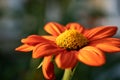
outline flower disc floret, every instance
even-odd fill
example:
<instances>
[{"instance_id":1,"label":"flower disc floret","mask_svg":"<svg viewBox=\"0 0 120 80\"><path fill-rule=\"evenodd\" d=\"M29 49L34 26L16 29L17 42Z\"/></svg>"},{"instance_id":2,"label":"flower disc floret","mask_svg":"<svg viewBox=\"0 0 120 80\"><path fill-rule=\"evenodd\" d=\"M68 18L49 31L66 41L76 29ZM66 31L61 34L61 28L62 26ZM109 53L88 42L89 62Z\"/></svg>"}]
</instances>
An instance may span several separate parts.
<instances>
[{"instance_id":1,"label":"flower disc floret","mask_svg":"<svg viewBox=\"0 0 120 80\"><path fill-rule=\"evenodd\" d=\"M76 50L86 45L88 42L87 38L86 38L80 33L76 30L72 29L73 30L67 30L61 34L56 38L56 44L60 47L70 50Z\"/></svg>"}]
</instances>

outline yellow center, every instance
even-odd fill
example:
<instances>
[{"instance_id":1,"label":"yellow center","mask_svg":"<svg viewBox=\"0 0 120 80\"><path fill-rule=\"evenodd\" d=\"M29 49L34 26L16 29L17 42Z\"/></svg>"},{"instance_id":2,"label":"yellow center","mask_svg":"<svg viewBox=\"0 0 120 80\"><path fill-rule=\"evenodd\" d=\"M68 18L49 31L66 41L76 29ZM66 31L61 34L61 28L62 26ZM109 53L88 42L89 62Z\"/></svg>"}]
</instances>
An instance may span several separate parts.
<instances>
[{"instance_id":1,"label":"yellow center","mask_svg":"<svg viewBox=\"0 0 120 80\"><path fill-rule=\"evenodd\" d=\"M61 47L69 50L74 49L76 50L79 49L87 44L88 42L87 38L86 38L81 34L75 30L73 29L71 30L67 30L60 35L56 38L56 44Z\"/></svg>"}]
</instances>

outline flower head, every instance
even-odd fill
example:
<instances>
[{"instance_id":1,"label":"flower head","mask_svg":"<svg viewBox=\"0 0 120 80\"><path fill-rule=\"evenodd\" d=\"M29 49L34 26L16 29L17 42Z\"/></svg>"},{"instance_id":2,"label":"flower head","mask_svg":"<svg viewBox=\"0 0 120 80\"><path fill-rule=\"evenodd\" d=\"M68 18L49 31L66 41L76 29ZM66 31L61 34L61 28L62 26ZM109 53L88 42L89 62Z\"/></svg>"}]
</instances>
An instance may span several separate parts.
<instances>
[{"instance_id":1,"label":"flower head","mask_svg":"<svg viewBox=\"0 0 120 80\"><path fill-rule=\"evenodd\" d=\"M64 69L69 68L73 68L76 64L79 61L91 66L100 66L104 64L105 63L105 59L104 52L119 52L120 50L120 39L116 38L112 38L112 36L116 33L117 29L117 27L115 26L101 26L90 29L87 29L85 28L81 25L77 23L70 23L65 26L62 25L55 22L51 22L47 24L46 24L44 28L46 32L47 32L52 35L37 36L39 35L31 35L26 38L21 40L21 41L23 44L23 45L15 49L18 51L25 51L23 52L33 51L32 56L33 58L37 58L46 57L44 58L43 71L44 75L47 79L49 78L53 78L54 76L54 74L50 72L54 72L53 67L53 65L51 61L54 58L50 56L54 56L55 60L56 63L58 67ZM48 58L46 58L47 56ZM47 61L45 60L47 59ZM49 67L50 66L52 67Z\"/></svg>"}]
</instances>

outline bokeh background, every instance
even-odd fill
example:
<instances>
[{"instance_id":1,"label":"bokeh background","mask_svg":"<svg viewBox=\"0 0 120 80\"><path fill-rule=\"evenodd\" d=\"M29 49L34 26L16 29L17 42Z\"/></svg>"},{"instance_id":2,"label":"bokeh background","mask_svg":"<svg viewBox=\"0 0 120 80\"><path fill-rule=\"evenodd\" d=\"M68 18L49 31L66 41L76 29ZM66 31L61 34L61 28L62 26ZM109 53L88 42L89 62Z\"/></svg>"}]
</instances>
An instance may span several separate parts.
<instances>
[{"instance_id":1,"label":"bokeh background","mask_svg":"<svg viewBox=\"0 0 120 80\"><path fill-rule=\"evenodd\" d=\"M87 28L87 27L90 28L103 25L114 25L118 26L118 31L115 37L120 37L120 0L0 0L0 80L44 80L43 75L41 71L41 67L40 69L36 69L39 64L40 64L41 59L32 59L31 56L31 52L27 53L16 52L14 49L20 45L21 45L20 40L20 39L32 34L37 34L42 35L47 33L43 30L43 27L47 22L54 21L58 22L64 25L70 22L77 22L83 25ZM100 67L91 67L81 63L78 63L78 68L77 66L76 71L72 79L73 80L120 80L120 53L110 54L104 54L106 55L107 63L104 65ZM61 70L56 67L55 69L57 80L61 80L61 78L63 74L63 70Z\"/></svg>"}]
</instances>

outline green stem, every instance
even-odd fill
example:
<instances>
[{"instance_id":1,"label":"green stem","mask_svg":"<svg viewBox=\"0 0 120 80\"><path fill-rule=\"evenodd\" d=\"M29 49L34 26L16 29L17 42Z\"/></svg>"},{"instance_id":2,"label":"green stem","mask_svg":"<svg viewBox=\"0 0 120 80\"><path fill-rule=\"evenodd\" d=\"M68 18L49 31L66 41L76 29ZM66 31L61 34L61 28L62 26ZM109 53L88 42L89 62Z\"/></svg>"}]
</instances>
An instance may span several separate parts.
<instances>
[{"instance_id":1,"label":"green stem","mask_svg":"<svg viewBox=\"0 0 120 80\"><path fill-rule=\"evenodd\" d=\"M65 70L62 80L70 80L72 75L72 70L70 69L65 69Z\"/></svg>"}]
</instances>

